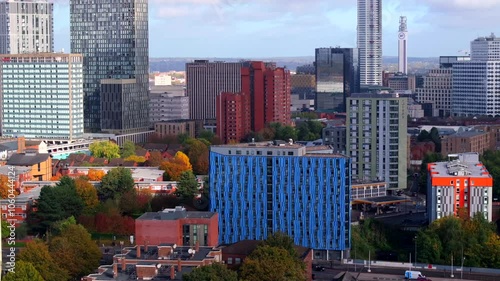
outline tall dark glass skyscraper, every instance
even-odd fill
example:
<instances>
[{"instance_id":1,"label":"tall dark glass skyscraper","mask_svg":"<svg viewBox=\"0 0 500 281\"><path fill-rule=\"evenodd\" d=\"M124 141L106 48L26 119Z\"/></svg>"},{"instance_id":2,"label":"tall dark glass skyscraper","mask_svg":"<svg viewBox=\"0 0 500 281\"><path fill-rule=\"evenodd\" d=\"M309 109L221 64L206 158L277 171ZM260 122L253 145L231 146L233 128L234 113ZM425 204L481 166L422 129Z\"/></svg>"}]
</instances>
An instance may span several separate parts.
<instances>
[{"instance_id":1,"label":"tall dark glass skyscraper","mask_svg":"<svg viewBox=\"0 0 500 281\"><path fill-rule=\"evenodd\" d=\"M71 52L84 55L84 124L87 132L110 131L121 133L139 131L148 127L149 88L148 79L149 64L148 51L148 0L70 0L71 42ZM113 107L114 100L121 101L119 110ZM101 80L105 81L105 86L101 86Z\"/></svg>"},{"instance_id":2,"label":"tall dark glass skyscraper","mask_svg":"<svg viewBox=\"0 0 500 281\"><path fill-rule=\"evenodd\" d=\"M316 86L316 97L315 106L317 111L330 112L345 112L346 107L345 105L346 97L349 97L352 93L356 93L360 91L360 75L359 68L358 49L354 48L317 48L315 52Z\"/></svg>"}]
</instances>

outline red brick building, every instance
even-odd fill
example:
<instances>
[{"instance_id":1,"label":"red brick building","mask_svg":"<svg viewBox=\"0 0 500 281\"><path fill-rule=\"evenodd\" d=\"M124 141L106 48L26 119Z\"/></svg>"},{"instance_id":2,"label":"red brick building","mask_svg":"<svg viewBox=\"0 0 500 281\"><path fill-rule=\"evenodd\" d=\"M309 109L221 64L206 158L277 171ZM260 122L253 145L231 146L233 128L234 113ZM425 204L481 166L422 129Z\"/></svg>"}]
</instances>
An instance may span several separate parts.
<instances>
[{"instance_id":1,"label":"red brick building","mask_svg":"<svg viewBox=\"0 0 500 281\"><path fill-rule=\"evenodd\" d=\"M136 219L135 231L136 243L144 245L158 245L164 243L169 243L181 246L193 246L198 242L200 246L206 246L215 247L218 243L218 213L208 212L187 211L181 207L177 207L174 209L166 209L160 212L148 212Z\"/></svg>"},{"instance_id":2,"label":"red brick building","mask_svg":"<svg viewBox=\"0 0 500 281\"><path fill-rule=\"evenodd\" d=\"M232 140L240 141L241 139L240 135L244 136L251 131L257 132L265 128L266 125L272 122L277 122L287 125L291 125L291 76L289 71L285 68L277 67L272 63L265 63L261 61L253 61L245 64L241 71L241 93L222 93L217 97L216 114L218 132L220 138L226 143ZM234 139L234 137L240 137L239 139ZM250 116L246 120L245 116ZM247 121L248 123L240 124Z\"/></svg>"},{"instance_id":3,"label":"red brick building","mask_svg":"<svg viewBox=\"0 0 500 281\"><path fill-rule=\"evenodd\" d=\"M216 108L217 118L217 133L220 139L223 143L238 142L251 130L250 124L251 126L250 102L249 95L243 92L237 93L224 92L217 96Z\"/></svg>"}]
</instances>

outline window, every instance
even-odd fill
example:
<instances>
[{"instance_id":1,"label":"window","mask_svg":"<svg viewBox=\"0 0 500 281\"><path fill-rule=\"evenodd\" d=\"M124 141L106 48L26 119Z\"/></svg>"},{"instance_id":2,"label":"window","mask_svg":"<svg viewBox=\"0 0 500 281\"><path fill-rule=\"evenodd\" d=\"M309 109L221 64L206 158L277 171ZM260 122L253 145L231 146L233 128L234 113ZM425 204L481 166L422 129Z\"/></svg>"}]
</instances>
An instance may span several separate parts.
<instances>
[{"instance_id":1,"label":"window","mask_svg":"<svg viewBox=\"0 0 500 281\"><path fill-rule=\"evenodd\" d=\"M239 258L235 258L235 264L240 264L241 263L241 259Z\"/></svg>"},{"instance_id":2,"label":"window","mask_svg":"<svg viewBox=\"0 0 500 281\"><path fill-rule=\"evenodd\" d=\"M41 170L41 165L39 162L37 165L38 172L42 171Z\"/></svg>"},{"instance_id":3,"label":"window","mask_svg":"<svg viewBox=\"0 0 500 281\"><path fill-rule=\"evenodd\" d=\"M227 260L227 264L233 264L233 258L229 257Z\"/></svg>"}]
</instances>

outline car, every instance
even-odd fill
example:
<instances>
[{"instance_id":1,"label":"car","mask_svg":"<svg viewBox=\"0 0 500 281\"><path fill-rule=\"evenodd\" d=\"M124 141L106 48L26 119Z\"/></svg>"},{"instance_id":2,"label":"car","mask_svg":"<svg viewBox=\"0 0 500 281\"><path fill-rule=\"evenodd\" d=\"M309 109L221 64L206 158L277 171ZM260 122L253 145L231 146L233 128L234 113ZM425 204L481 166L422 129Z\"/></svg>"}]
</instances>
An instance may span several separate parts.
<instances>
[{"instance_id":1,"label":"car","mask_svg":"<svg viewBox=\"0 0 500 281\"><path fill-rule=\"evenodd\" d=\"M325 271L325 267L317 265L315 267L314 265L314 270L317 271Z\"/></svg>"},{"instance_id":2,"label":"car","mask_svg":"<svg viewBox=\"0 0 500 281\"><path fill-rule=\"evenodd\" d=\"M417 281L432 281L432 280L426 277L419 277L418 276Z\"/></svg>"}]
</instances>

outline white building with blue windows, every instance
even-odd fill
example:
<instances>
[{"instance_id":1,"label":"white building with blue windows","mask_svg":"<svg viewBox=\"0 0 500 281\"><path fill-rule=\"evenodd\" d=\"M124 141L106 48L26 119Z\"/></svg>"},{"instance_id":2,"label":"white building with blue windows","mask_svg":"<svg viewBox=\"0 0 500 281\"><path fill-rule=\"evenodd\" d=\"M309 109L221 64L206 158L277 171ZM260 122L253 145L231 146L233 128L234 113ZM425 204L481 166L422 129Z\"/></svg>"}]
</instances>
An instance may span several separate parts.
<instances>
[{"instance_id":1,"label":"white building with blue windows","mask_svg":"<svg viewBox=\"0 0 500 281\"><path fill-rule=\"evenodd\" d=\"M2 135L12 137L23 136L29 139L47 139L69 141L83 138L83 72L82 68L83 56L76 54L48 53L0 55L0 95L2 99L2 129Z\"/></svg>"},{"instance_id":2,"label":"white building with blue windows","mask_svg":"<svg viewBox=\"0 0 500 281\"><path fill-rule=\"evenodd\" d=\"M349 157L337 154L308 154L306 147L292 142L276 141L272 142L211 146L209 175L210 203L210 211L219 213L219 242L225 244L248 239L263 240L276 231L284 232L294 239L295 244L315 249L315 258L341 258L344 251L350 248L350 226L351 170Z\"/></svg>"}]
</instances>

